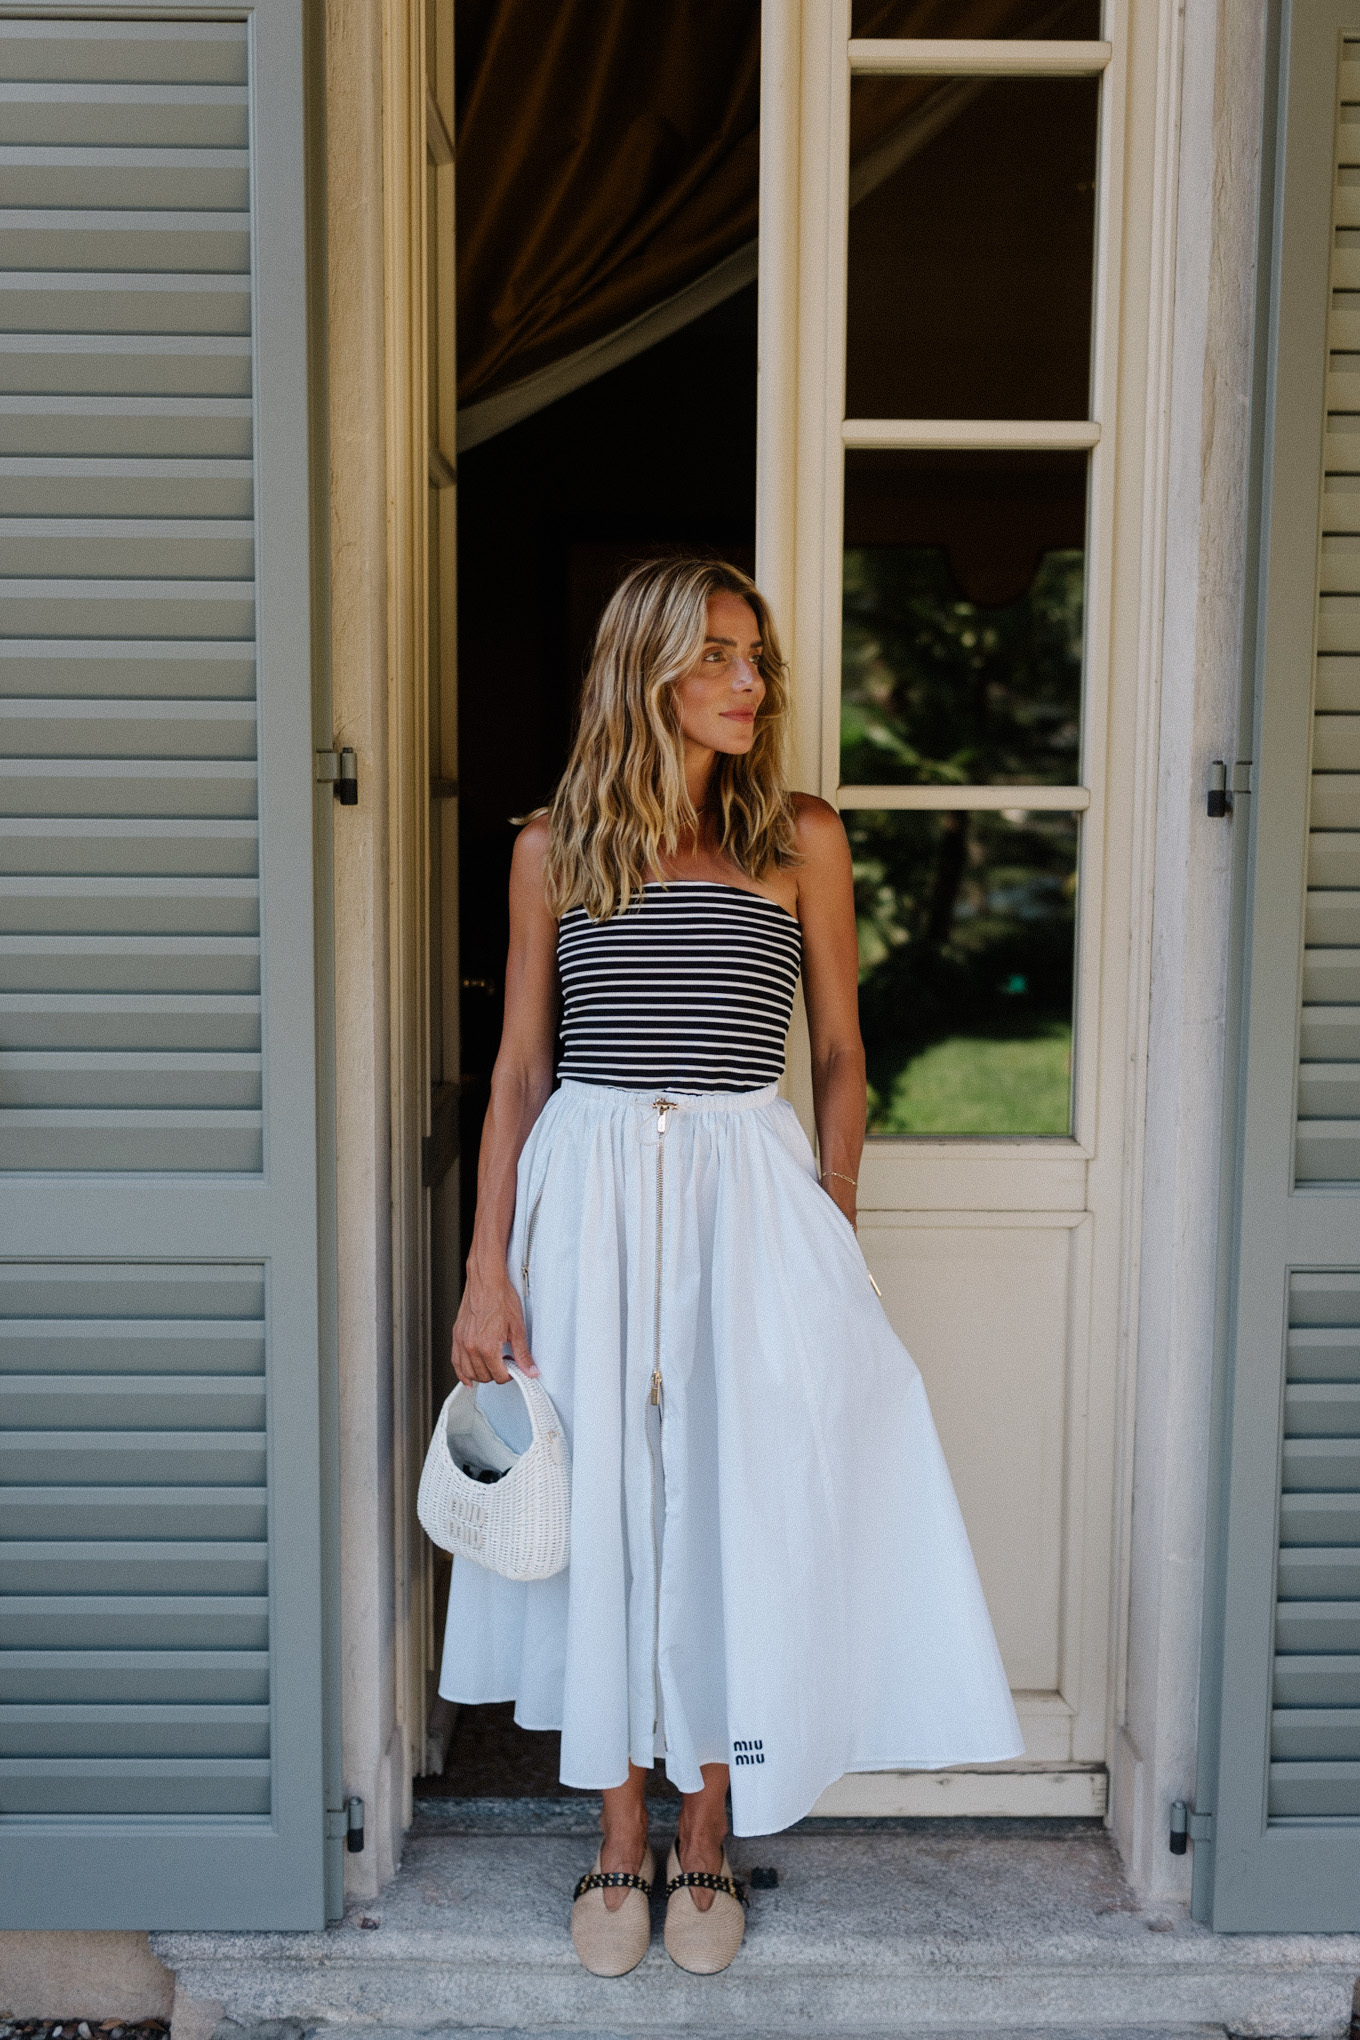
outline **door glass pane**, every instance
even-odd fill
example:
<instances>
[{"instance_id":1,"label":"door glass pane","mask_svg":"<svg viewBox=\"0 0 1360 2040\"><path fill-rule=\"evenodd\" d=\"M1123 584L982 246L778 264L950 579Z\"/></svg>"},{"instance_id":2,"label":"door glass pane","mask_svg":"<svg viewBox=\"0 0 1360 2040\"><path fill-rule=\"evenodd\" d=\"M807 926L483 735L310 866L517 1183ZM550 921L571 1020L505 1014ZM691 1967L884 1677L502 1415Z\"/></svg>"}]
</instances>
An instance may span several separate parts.
<instances>
[{"instance_id":1,"label":"door glass pane","mask_svg":"<svg viewBox=\"0 0 1360 2040\"><path fill-rule=\"evenodd\" d=\"M1055 6L1053 0L852 0L852 35L865 38L992 39L1040 36L1046 39L1099 39L1101 34L1101 0L1070 0Z\"/></svg>"},{"instance_id":2,"label":"door glass pane","mask_svg":"<svg viewBox=\"0 0 1360 2040\"><path fill-rule=\"evenodd\" d=\"M858 77L852 83L847 298L846 415L853 418L1086 418L1089 414L1098 79L962 79Z\"/></svg>"},{"instance_id":3,"label":"door glass pane","mask_svg":"<svg viewBox=\"0 0 1360 2040\"><path fill-rule=\"evenodd\" d=\"M1072 1004L1078 831L1075 815L1014 810L935 813L853 810L843 814L853 855L860 954L860 1014L868 1060L870 1135L1064 1135L1070 1131Z\"/></svg>"},{"instance_id":4,"label":"door glass pane","mask_svg":"<svg viewBox=\"0 0 1360 2040\"><path fill-rule=\"evenodd\" d=\"M843 784L1078 784L1079 780L1086 461L1085 454L906 454L853 451L846 461L841 780Z\"/></svg>"}]
</instances>

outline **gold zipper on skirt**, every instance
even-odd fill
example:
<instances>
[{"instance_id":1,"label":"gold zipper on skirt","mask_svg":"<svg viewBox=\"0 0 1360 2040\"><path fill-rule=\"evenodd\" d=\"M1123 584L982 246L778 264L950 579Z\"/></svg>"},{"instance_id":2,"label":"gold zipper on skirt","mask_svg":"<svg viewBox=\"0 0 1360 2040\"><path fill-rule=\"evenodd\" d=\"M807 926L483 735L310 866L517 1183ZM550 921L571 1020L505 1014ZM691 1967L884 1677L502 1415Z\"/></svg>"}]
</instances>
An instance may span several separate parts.
<instances>
[{"instance_id":1,"label":"gold zipper on skirt","mask_svg":"<svg viewBox=\"0 0 1360 2040\"><path fill-rule=\"evenodd\" d=\"M674 1108L666 1098L657 1098L652 1104L657 1113L656 1178L656 1264L654 1338L654 1360L649 1399L651 1404L660 1408L662 1403L663 1383L661 1364L662 1259L663 1253L663 1145L669 1112Z\"/></svg>"},{"instance_id":2,"label":"gold zipper on skirt","mask_svg":"<svg viewBox=\"0 0 1360 2040\"><path fill-rule=\"evenodd\" d=\"M656 1428L653 1452L653 1517L655 1590L654 1601L653 1657L654 1704L653 1746L665 1744L664 1718L659 1669L659 1634L661 1607L661 1569L665 1506L665 1484L662 1438L664 1408L661 1357L661 1336L664 1240L663 1233L664 1137L673 1103L663 1097L652 1101L657 1115L656 1170L656 1252L653 1361L648 1406L656 1409Z\"/></svg>"}]
</instances>

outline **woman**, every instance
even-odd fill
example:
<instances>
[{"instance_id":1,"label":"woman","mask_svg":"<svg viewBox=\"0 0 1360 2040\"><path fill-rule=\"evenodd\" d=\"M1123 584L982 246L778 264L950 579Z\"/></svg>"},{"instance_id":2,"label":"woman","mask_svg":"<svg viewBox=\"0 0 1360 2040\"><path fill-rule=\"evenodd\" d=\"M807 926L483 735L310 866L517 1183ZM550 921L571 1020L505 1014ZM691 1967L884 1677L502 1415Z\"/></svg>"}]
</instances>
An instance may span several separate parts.
<instances>
[{"instance_id":1,"label":"woman","mask_svg":"<svg viewBox=\"0 0 1360 2040\"><path fill-rule=\"evenodd\" d=\"M505 1021L480 1154L476 1224L452 1348L461 1381L508 1385L505 1355L546 1384L570 1437L573 1467L571 1562L556 1578L522 1586L470 1565L454 1566L440 1693L468 1704L513 1698L522 1726L560 1730L562 1782L603 1793L602 1846L573 1903L573 1937L588 1969L620 1975L646 1952L653 1867L643 1787L658 1759L681 1794L678 1842L668 1864L666 1946L682 1967L710 1973L736 1954L745 1916L725 1850L729 1777L736 1833L769 1833L797 1821L843 1772L1003 1760L1023 1748L976 1572L917 1370L889 1326L856 1242L856 1185L865 1127L865 1066L857 1019L856 932L848 841L833 808L784 787L785 673L769 608L746 575L713 561L669 559L630 572L601 617L570 762L550 810L523 827L513 855ZM800 965L810 1034L818 1160L776 1088ZM522 1400L511 1385L483 1390L481 1404L512 1446L528 1443Z\"/></svg>"}]
</instances>

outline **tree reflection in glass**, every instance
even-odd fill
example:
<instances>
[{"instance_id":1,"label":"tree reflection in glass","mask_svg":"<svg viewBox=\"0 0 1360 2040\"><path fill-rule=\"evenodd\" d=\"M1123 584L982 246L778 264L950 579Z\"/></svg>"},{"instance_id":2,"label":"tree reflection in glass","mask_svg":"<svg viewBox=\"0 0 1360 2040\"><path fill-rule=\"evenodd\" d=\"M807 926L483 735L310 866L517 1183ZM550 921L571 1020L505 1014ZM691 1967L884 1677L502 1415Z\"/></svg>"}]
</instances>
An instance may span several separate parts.
<instances>
[{"instance_id":1,"label":"tree reflection in glass","mask_svg":"<svg viewBox=\"0 0 1360 2040\"><path fill-rule=\"evenodd\" d=\"M860 955L860 1010L868 1060L871 1135L1067 1134L1070 1127L1070 1074L1077 821L1073 814L1012 810L933 813L851 809L844 817L852 848Z\"/></svg>"},{"instance_id":2,"label":"tree reflection in glass","mask_svg":"<svg viewBox=\"0 0 1360 2040\"><path fill-rule=\"evenodd\" d=\"M865 547L847 549L844 558L841 778L843 784L1074 784L1078 774L1083 614L1083 554L1073 550L1045 552L1028 589L1016 600L990 608L962 596L942 547Z\"/></svg>"}]
</instances>

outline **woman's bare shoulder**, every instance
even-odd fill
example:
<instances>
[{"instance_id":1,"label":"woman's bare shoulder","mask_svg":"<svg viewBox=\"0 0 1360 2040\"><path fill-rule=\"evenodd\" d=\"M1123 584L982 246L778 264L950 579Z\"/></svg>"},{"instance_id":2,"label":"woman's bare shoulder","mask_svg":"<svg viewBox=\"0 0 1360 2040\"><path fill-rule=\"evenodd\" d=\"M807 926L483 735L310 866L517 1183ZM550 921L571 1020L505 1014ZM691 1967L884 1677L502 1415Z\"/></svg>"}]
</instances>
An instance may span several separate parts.
<instances>
[{"instance_id":1,"label":"woman's bare shoulder","mask_svg":"<svg viewBox=\"0 0 1360 2040\"><path fill-rule=\"evenodd\" d=\"M838 859L844 856L847 841L840 815L832 805L818 796L801 792L791 794L797 848L805 862L817 863L829 858Z\"/></svg>"},{"instance_id":2,"label":"woman's bare shoulder","mask_svg":"<svg viewBox=\"0 0 1360 2040\"><path fill-rule=\"evenodd\" d=\"M513 862L516 868L527 873L541 874L550 841L550 824L548 812L544 810L531 816L518 831L513 851Z\"/></svg>"},{"instance_id":3,"label":"woman's bare shoulder","mask_svg":"<svg viewBox=\"0 0 1360 2040\"><path fill-rule=\"evenodd\" d=\"M512 910L516 905L536 918L552 921L545 898L545 866L549 844L549 818L545 813L534 816L520 829L513 848L510 879Z\"/></svg>"}]
</instances>

